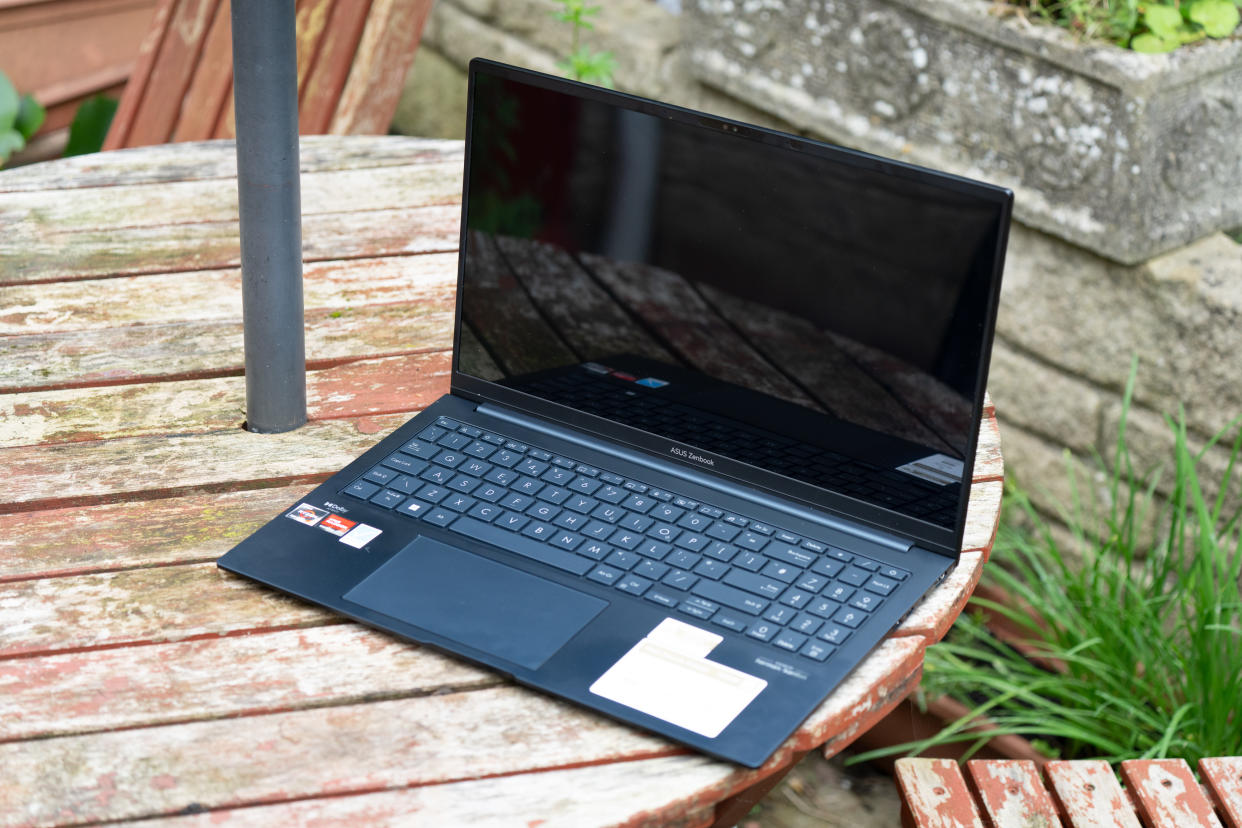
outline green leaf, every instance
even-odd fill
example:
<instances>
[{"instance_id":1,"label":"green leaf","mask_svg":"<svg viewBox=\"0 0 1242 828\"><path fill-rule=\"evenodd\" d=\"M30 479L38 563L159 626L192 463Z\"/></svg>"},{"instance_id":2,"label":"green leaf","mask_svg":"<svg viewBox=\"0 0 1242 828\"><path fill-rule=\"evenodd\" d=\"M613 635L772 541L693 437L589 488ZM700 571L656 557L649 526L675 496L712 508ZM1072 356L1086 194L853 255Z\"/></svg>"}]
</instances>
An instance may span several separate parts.
<instances>
[{"instance_id":1,"label":"green leaf","mask_svg":"<svg viewBox=\"0 0 1242 828\"><path fill-rule=\"evenodd\" d=\"M12 129L6 129L0 128L0 164L6 161L12 153L20 150L25 146L25 142L20 132Z\"/></svg>"},{"instance_id":2,"label":"green leaf","mask_svg":"<svg viewBox=\"0 0 1242 828\"><path fill-rule=\"evenodd\" d=\"M11 128L16 118L19 106L19 98L15 88L4 73L0 71L0 130L7 130Z\"/></svg>"},{"instance_id":3,"label":"green leaf","mask_svg":"<svg viewBox=\"0 0 1242 828\"><path fill-rule=\"evenodd\" d=\"M34 135L44 122L46 115L44 107L29 93L21 97L14 125L27 141Z\"/></svg>"},{"instance_id":4,"label":"green leaf","mask_svg":"<svg viewBox=\"0 0 1242 828\"><path fill-rule=\"evenodd\" d=\"M1182 44L1176 40L1167 40L1150 33L1136 35L1131 41L1130 47L1133 51L1143 53L1163 53L1172 51Z\"/></svg>"},{"instance_id":5,"label":"green leaf","mask_svg":"<svg viewBox=\"0 0 1242 828\"><path fill-rule=\"evenodd\" d=\"M79 107L70 128L69 136L64 155L66 157L96 152L101 149L118 104L117 100L97 95L83 102Z\"/></svg>"},{"instance_id":6,"label":"green leaf","mask_svg":"<svg viewBox=\"0 0 1242 828\"><path fill-rule=\"evenodd\" d=\"M1147 7L1143 14L1143 21L1153 34L1163 40L1177 40L1178 30L1183 27L1184 22L1180 12L1175 7L1159 4L1152 4Z\"/></svg>"},{"instance_id":7,"label":"green leaf","mask_svg":"<svg viewBox=\"0 0 1242 828\"><path fill-rule=\"evenodd\" d=\"M1188 13L1190 20L1202 26L1206 35L1216 38L1228 37L1239 24L1241 15L1237 6L1230 0L1195 0Z\"/></svg>"}]
</instances>

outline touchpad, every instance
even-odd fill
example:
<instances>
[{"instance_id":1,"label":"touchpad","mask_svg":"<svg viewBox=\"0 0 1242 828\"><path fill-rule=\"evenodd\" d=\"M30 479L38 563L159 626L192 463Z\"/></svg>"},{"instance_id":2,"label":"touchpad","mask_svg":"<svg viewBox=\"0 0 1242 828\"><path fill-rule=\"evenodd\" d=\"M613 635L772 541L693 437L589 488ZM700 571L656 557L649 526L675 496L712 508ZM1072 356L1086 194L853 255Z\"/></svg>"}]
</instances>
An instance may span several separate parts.
<instances>
[{"instance_id":1,"label":"touchpad","mask_svg":"<svg viewBox=\"0 0 1242 828\"><path fill-rule=\"evenodd\" d=\"M421 535L342 597L347 600L457 642L535 670L608 605L606 601L448 545Z\"/></svg>"}]
</instances>

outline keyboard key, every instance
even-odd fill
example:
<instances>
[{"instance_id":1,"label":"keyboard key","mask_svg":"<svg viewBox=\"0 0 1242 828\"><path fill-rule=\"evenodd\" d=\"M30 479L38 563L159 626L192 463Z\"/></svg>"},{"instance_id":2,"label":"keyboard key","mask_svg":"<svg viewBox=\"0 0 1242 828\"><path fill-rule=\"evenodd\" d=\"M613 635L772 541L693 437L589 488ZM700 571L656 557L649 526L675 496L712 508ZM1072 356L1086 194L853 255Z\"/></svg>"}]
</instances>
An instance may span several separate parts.
<instances>
[{"instance_id":1,"label":"keyboard key","mask_svg":"<svg viewBox=\"0 0 1242 828\"><path fill-rule=\"evenodd\" d=\"M470 493L481 484L481 481L467 475L458 475L448 484L448 488L455 491L465 493Z\"/></svg>"},{"instance_id":2,"label":"keyboard key","mask_svg":"<svg viewBox=\"0 0 1242 828\"><path fill-rule=\"evenodd\" d=\"M678 607L679 611L703 620L707 620L711 618L713 612L693 604L683 601Z\"/></svg>"},{"instance_id":3,"label":"keyboard key","mask_svg":"<svg viewBox=\"0 0 1242 828\"><path fill-rule=\"evenodd\" d=\"M592 540L587 540L575 550L577 554L583 555L598 561L603 560L609 556L613 550L611 546Z\"/></svg>"},{"instance_id":4,"label":"keyboard key","mask_svg":"<svg viewBox=\"0 0 1242 828\"><path fill-rule=\"evenodd\" d=\"M744 550L735 558L734 563L737 566L750 571L755 572L759 571L769 560L758 553Z\"/></svg>"},{"instance_id":5,"label":"keyboard key","mask_svg":"<svg viewBox=\"0 0 1242 828\"><path fill-rule=\"evenodd\" d=\"M606 560L606 563L617 568L628 571L634 568L642 559L633 552L625 549L615 549Z\"/></svg>"},{"instance_id":6,"label":"keyboard key","mask_svg":"<svg viewBox=\"0 0 1242 828\"><path fill-rule=\"evenodd\" d=\"M670 504L661 504L649 513L650 516L658 520L671 523L676 521L684 515L684 510L676 507Z\"/></svg>"},{"instance_id":7,"label":"keyboard key","mask_svg":"<svg viewBox=\"0 0 1242 828\"><path fill-rule=\"evenodd\" d=\"M538 477L544 473L549 468L549 464L544 462L540 462L528 457L528 458L518 464L514 469L524 474L534 477Z\"/></svg>"},{"instance_id":8,"label":"keyboard key","mask_svg":"<svg viewBox=\"0 0 1242 828\"><path fill-rule=\"evenodd\" d=\"M500 501L501 505L515 511L523 511L536 501L528 496L515 493L511 493Z\"/></svg>"},{"instance_id":9,"label":"keyboard key","mask_svg":"<svg viewBox=\"0 0 1242 828\"><path fill-rule=\"evenodd\" d=\"M684 550L677 549L673 551L664 561L675 567L688 570L694 567L701 559L700 555Z\"/></svg>"},{"instance_id":10,"label":"keyboard key","mask_svg":"<svg viewBox=\"0 0 1242 828\"><path fill-rule=\"evenodd\" d=\"M449 489L431 484L427 484L417 492L417 496L421 499L434 504L439 503L442 499L450 494Z\"/></svg>"},{"instance_id":11,"label":"keyboard key","mask_svg":"<svg viewBox=\"0 0 1242 828\"><path fill-rule=\"evenodd\" d=\"M703 514L713 518L719 518L723 516L723 511L719 508L703 505L698 508L699 514Z\"/></svg>"},{"instance_id":12,"label":"keyboard key","mask_svg":"<svg viewBox=\"0 0 1242 828\"><path fill-rule=\"evenodd\" d=\"M549 484L560 485L566 483L573 479L573 473L562 468L557 467L553 467L539 477Z\"/></svg>"},{"instance_id":13,"label":"keyboard key","mask_svg":"<svg viewBox=\"0 0 1242 828\"><path fill-rule=\"evenodd\" d=\"M446 429L437 425L431 425L419 432L418 437L425 441L434 442L446 433Z\"/></svg>"},{"instance_id":14,"label":"keyboard key","mask_svg":"<svg viewBox=\"0 0 1242 828\"><path fill-rule=\"evenodd\" d=\"M869 559L864 558L860 556L856 556L853 562L854 566L861 568L870 572L874 572L878 571L880 565L876 562Z\"/></svg>"},{"instance_id":15,"label":"keyboard key","mask_svg":"<svg viewBox=\"0 0 1242 828\"><path fill-rule=\"evenodd\" d=\"M580 529L586 525L588 520L585 516L571 512L566 511L562 511L554 520L555 525L565 528L575 530Z\"/></svg>"},{"instance_id":16,"label":"keyboard key","mask_svg":"<svg viewBox=\"0 0 1242 828\"><path fill-rule=\"evenodd\" d=\"M722 542L718 541L709 545L704 551L706 555L726 563L732 560L737 553L739 549Z\"/></svg>"},{"instance_id":17,"label":"keyboard key","mask_svg":"<svg viewBox=\"0 0 1242 828\"><path fill-rule=\"evenodd\" d=\"M777 647L793 652L797 652L807 640L807 636L788 630L784 630L776 636L773 642Z\"/></svg>"},{"instance_id":18,"label":"keyboard key","mask_svg":"<svg viewBox=\"0 0 1242 828\"><path fill-rule=\"evenodd\" d=\"M419 517L426 513L430 506L426 503L412 498L407 500L398 507L396 511L412 516Z\"/></svg>"},{"instance_id":19,"label":"keyboard key","mask_svg":"<svg viewBox=\"0 0 1242 828\"><path fill-rule=\"evenodd\" d=\"M612 504L617 504L624 500L628 495L623 489L608 485L588 493L599 499ZM585 489L579 489L571 483L571 488L580 491L585 491ZM589 478L583 478L589 480Z\"/></svg>"},{"instance_id":20,"label":"keyboard key","mask_svg":"<svg viewBox=\"0 0 1242 828\"><path fill-rule=\"evenodd\" d=\"M619 570L601 564L596 566L588 575L588 579L611 586L617 582L625 574Z\"/></svg>"},{"instance_id":21,"label":"keyboard key","mask_svg":"<svg viewBox=\"0 0 1242 828\"><path fill-rule=\"evenodd\" d=\"M616 584L616 588L621 591L636 595L643 595L651 585L651 582L643 578L632 575L627 575Z\"/></svg>"},{"instance_id":22,"label":"keyboard key","mask_svg":"<svg viewBox=\"0 0 1242 828\"><path fill-rule=\"evenodd\" d=\"M852 597L854 590L846 585L840 584L834 584L827 589L823 594L824 596L840 603L844 603Z\"/></svg>"},{"instance_id":23,"label":"keyboard key","mask_svg":"<svg viewBox=\"0 0 1242 828\"><path fill-rule=\"evenodd\" d=\"M641 493L646 493L648 489L647 485L631 480L626 480L623 485L624 488L630 491Z\"/></svg>"},{"instance_id":24,"label":"keyboard key","mask_svg":"<svg viewBox=\"0 0 1242 828\"><path fill-rule=\"evenodd\" d=\"M825 619L830 617L839 607L840 605L830 600L822 598L816 598L807 604L806 611Z\"/></svg>"},{"instance_id":25,"label":"keyboard key","mask_svg":"<svg viewBox=\"0 0 1242 828\"><path fill-rule=\"evenodd\" d=\"M693 570L695 573L714 580L720 579L729 569L728 565L713 559L703 559Z\"/></svg>"},{"instance_id":26,"label":"keyboard key","mask_svg":"<svg viewBox=\"0 0 1242 828\"><path fill-rule=\"evenodd\" d=\"M882 577L878 575L874 575L863 587L869 591L884 596L890 595L896 587L897 583Z\"/></svg>"},{"instance_id":27,"label":"keyboard key","mask_svg":"<svg viewBox=\"0 0 1242 828\"><path fill-rule=\"evenodd\" d=\"M551 521L560 513L561 509L552 504L541 502L534 502L525 512L527 515L538 520Z\"/></svg>"},{"instance_id":28,"label":"keyboard key","mask_svg":"<svg viewBox=\"0 0 1242 828\"><path fill-rule=\"evenodd\" d=\"M773 599L781 595L785 588L785 584L766 577L734 569L725 575L724 582L766 598Z\"/></svg>"},{"instance_id":29,"label":"keyboard key","mask_svg":"<svg viewBox=\"0 0 1242 828\"><path fill-rule=\"evenodd\" d=\"M866 614L859 610L847 607L840 609L833 617L832 620L850 628L857 628L867 618Z\"/></svg>"},{"instance_id":30,"label":"keyboard key","mask_svg":"<svg viewBox=\"0 0 1242 828\"><path fill-rule=\"evenodd\" d=\"M503 510L494 504L483 502L475 505L471 509L467 510L467 514L485 522L490 522L500 516Z\"/></svg>"},{"instance_id":31,"label":"keyboard key","mask_svg":"<svg viewBox=\"0 0 1242 828\"><path fill-rule=\"evenodd\" d=\"M830 643L839 645L845 641L849 636L850 632L846 629L833 624L830 624L823 627L819 632L817 637Z\"/></svg>"},{"instance_id":32,"label":"keyboard key","mask_svg":"<svg viewBox=\"0 0 1242 828\"><path fill-rule=\"evenodd\" d=\"M447 526L459 516L455 513L442 508L436 507L427 512L424 518L426 521L442 527Z\"/></svg>"},{"instance_id":33,"label":"keyboard key","mask_svg":"<svg viewBox=\"0 0 1242 828\"><path fill-rule=\"evenodd\" d=\"M676 525L681 528L696 532L705 531L714 522L706 516L696 513L690 513L685 515L678 521Z\"/></svg>"},{"instance_id":34,"label":"keyboard key","mask_svg":"<svg viewBox=\"0 0 1242 828\"><path fill-rule=\"evenodd\" d=\"M687 531L676 538L675 545L693 551L697 551L706 548L709 544L709 540L703 535L690 532Z\"/></svg>"},{"instance_id":35,"label":"keyboard key","mask_svg":"<svg viewBox=\"0 0 1242 828\"><path fill-rule=\"evenodd\" d=\"M502 449L492 454L488 459L493 464L507 468L511 468L522 460L522 455L507 449Z\"/></svg>"},{"instance_id":36,"label":"keyboard key","mask_svg":"<svg viewBox=\"0 0 1242 828\"><path fill-rule=\"evenodd\" d=\"M805 607L814 596L806 591L791 586L780 598L781 602L790 606L798 608Z\"/></svg>"},{"instance_id":37,"label":"keyboard key","mask_svg":"<svg viewBox=\"0 0 1242 828\"><path fill-rule=\"evenodd\" d=\"M473 438L477 438L482 435L482 431L474 426L466 425L462 425L458 427L458 432Z\"/></svg>"},{"instance_id":38,"label":"keyboard key","mask_svg":"<svg viewBox=\"0 0 1242 828\"><path fill-rule=\"evenodd\" d=\"M600 476L600 472L598 469L582 464L577 464L574 470L579 474L591 477L595 477Z\"/></svg>"},{"instance_id":39,"label":"keyboard key","mask_svg":"<svg viewBox=\"0 0 1242 828\"><path fill-rule=\"evenodd\" d=\"M635 494L626 498L622 505L627 509L641 514L652 508L656 501L649 497Z\"/></svg>"},{"instance_id":40,"label":"keyboard key","mask_svg":"<svg viewBox=\"0 0 1242 828\"><path fill-rule=\"evenodd\" d=\"M764 614L764 619L772 623L782 625L786 624L797 615L797 611L790 607L777 604L771 606Z\"/></svg>"},{"instance_id":41,"label":"keyboard key","mask_svg":"<svg viewBox=\"0 0 1242 828\"><path fill-rule=\"evenodd\" d=\"M360 479L346 487L344 491L351 495L362 499L366 499L380 490L381 486Z\"/></svg>"},{"instance_id":42,"label":"keyboard key","mask_svg":"<svg viewBox=\"0 0 1242 828\"><path fill-rule=\"evenodd\" d=\"M668 565L648 559L643 559L633 570L634 573L653 580L658 580L664 576L670 569Z\"/></svg>"},{"instance_id":43,"label":"keyboard key","mask_svg":"<svg viewBox=\"0 0 1242 828\"><path fill-rule=\"evenodd\" d=\"M387 488L409 495L414 494L422 485L421 481L405 475L400 475L396 479L389 482Z\"/></svg>"},{"instance_id":44,"label":"keyboard key","mask_svg":"<svg viewBox=\"0 0 1242 828\"><path fill-rule=\"evenodd\" d=\"M626 514L625 510L619 506L607 504L601 504L601 505L592 512L590 516L609 523L615 523Z\"/></svg>"},{"instance_id":45,"label":"keyboard key","mask_svg":"<svg viewBox=\"0 0 1242 828\"><path fill-rule=\"evenodd\" d=\"M837 577L838 580L855 587L862 586L869 578L869 573L865 570L851 566L846 568L844 572L840 573Z\"/></svg>"},{"instance_id":46,"label":"keyboard key","mask_svg":"<svg viewBox=\"0 0 1242 828\"><path fill-rule=\"evenodd\" d=\"M768 545L764 550L764 555L801 568L807 568L816 562L816 556L803 550L782 542L775 542Z\"/></svg>"},{"instance_id":47,"label":"keyboard key","mask_svg":"<svg viewBox=\"0 0 1242 828\"><path fill-rule=\"evenodd\" d=\"M450 431L454 431L462 425L459 422L450 418L443 416L439 416L436 421L436 424L446 430Z\"/></svg>"},{"instance_id":48,"label":"keyboard key","mask_svg":"<svg viewBox=\"0 0 1242 828\"><path fill-rule=\"evenodd\" d=\"M398 492L386 489L372 496L368 501L386 509L392 509L406 500L406 496Z\"/></svg>"},{"instance_id":49,"label":"keyboard key","mask_svg":"<svg viewBox=\"0 0 1242 828\"><path fill-rule=\"evenodd\" d=\"M477 459L469 459L457 469L461 473L476 477L481 477L491 470L492 466L487 463Z\"/></svg>"},{"instance_id":50,"label":"keyboard key","mask_svg":"<svg viewBox=\"0 0 1242 828\"><path fill-rule=\"evenodd\" d=\"M528 445L511 440L505 441L505 449L522 454L524 455L528 448Z\"/></svg>"},{"instance_id":51,"label":"keyboard key","mask_svg":"<svg viewBox=\"0 0 1242 828\"><path fill-rule=\"evenodd\" d=\"M506 487L519 477L518 473L511 470L500 468L494 468L483 477L486 480Z\"/></svg>"},{"instance_id":52,"label":"keyboard key","mask_svg":"<svg viewBox=\"0 0 1242 828\"><path fill-rule=\"evenodd\" d=\"M692 592L696 594L724 605L751 615L758 615L768 607L769 602L732 587L709 580L701 580L693 586Z\"/></svg>"},{"instance_id":53,"label":"keyboard key","mask_svg":"<svg viewBox=\"0 0 1242 828\"><path fill-rule=\"evenodd\" d=\"M473 492L473 496L479 499L494 503L498 501L507 491L494 484L486 483Z\"/></svg>"},{"instance_id":54,"label":"keyboard key","mask_svg":"<svg viewBox=\"0 0 1242 828\"><path fill-rule=\"evenodd\" d=\"M844 562L850 562L854 557L849 553L841 549L834 547L829 547L825 554L837 560Z\"/></svg>"},{"instance_id":55,"label":"keyboard key","mask_svg":"<svg viewBox=\"0 0 1242 828\"><path fill-rule=\"evenodd\" d=\"M771 561L762 570L763 575L779 580L787 584L792 583L801 573L800 569L778 561Z\"/></svg>"},{"instance_id":56,"label":"keyboard key","mask_svg":"<svg viewBox=\"0 0 1242 828\"><path fill-rule=\"evenodd\" d=\"M886 578L899 581L905 580L909 573L899 568L888 566L881 566L877 573Z\"/></svg>"},{"instance_id":57,"label":"keyboard key","mask_svg":"<svg viewBox=\"0 0 1242 828\"><path fill-rule=\"evenodd\" d=\"M749 528L753 532L765 535L773 535L775 531L773 528L765 524L756 522L752 522Z\"/></svg>"},{"instance_id":58,"label":"keyboard key","mask_svg":"<svg viewBox=\"0 0 1242 828\"><path fill-rule=\"evenodd\" d=\"M616 529L612 525L598 520L592 520L582 529L583 533L593 538L601 540L607 539Z\"/></svg>"},{"instance_id":59,"label":"keyboard key","mask_svg":"<svg viewBox=\"0 0 1242 828\"><path fill-rule=\"evenodd\" d=\"M676 607L680 600L673 594L657 588L648 590L644 597L648 600L669 608Z\"/></svg>"},{"instance_id":60,"label":"keyboard key","mask_svg":"<svg viewBox=\"0 0 1242 828\"><path fill-rule=\"evenodd\" d=\"M457 512L464 512L474 505L477 501L467 496L458 494L452 494L441 503L441 506Z\"/></svg>"},{"instance_id":61,"label":"keyboard key","mask_svg":"<svg viewBox=\"0 0 1242 828\"><path fill-rule=\"evenodd\" d=\"M555 456L552 460L553 465L566 469L572 470L575 464L570 460L563 457Z\"/></svg>"},{"instance_id":62,"label":"keyboard key","mask_svg":"<svg viewBox=\"0 0 1242 828\"><path fill-rule=\"evenodd\" d=\"M599 501L592 498L579 495L573 495L565 501L565 507L581 514L588 514L599 505Z\"/></svg>"},{"instance_id":63,"label":"keyboard key","mask_svg":"<svg viewBox=\"0 0 1242 828\"><path fill-rule=\"evenodd\" d=\"M828 583L828 580L822 576L815 574L805 573L796 581L796 585L801 589L811 592L816 593Z\"/></svg>"},{"instance_id":64,"label":"keyboard key","mask_svg":"<svg viewBox=\"0 0 1242 828\"><path fill-rule=\"evenodd\" d=\"M380 467L377 466L366 473L363 477L367 480L381 485L386 484L400 476L399 472L393 469Z\"/></svg>"},{"instance_id":65,"label":"keyboard key","mask_svg":"<svg viewBox=\"0 0 1242 828\"><path fill-rule=\"evenodd\" d=\"M725 628L738 632L745 632L749 620L728 610L722 610L713 615L711 622Z\"/></svg>"},{"instance_id":66,"label":"keyboard key","mask_svg":"<svg viewBox=\"0 0 1242 828\"><path fill-rule=\"evenodd\" d=\"M577 546L583 542L583 537L572 532L558 531L553 536L551 543L569 551L575 550Z\"/></svg>"},{"instance_id":67,"label":"keyboard key","mask_svg":"<svg viewBox=\"0 0 1242 828\"><path fill-rule=\"evenodd\" d=\"M539 461L550 461L552 457L551 453L540 449L532 448L527 453L533 458Z\"/></svg>"},{"instance_id":68,"label":"keyboard key","mask_svg":"<svg viewBox=\"0 0 1242 828\"><path fill-rule=\"evenodd\" d=\"M427 467L427 462L410 456L401 452L396 452L386 457L381 464L402 473L413 475L417 474Z\"/></svg>"},{"instance_id":69,"label":"keyboard key","mask_svg":"<svg viewBox=\"0 0 1242 828\"><path fill-rule=\"evenodd\" d=\"M761 641L767 642L771 640L781 629L775 624L760 622L751 626L746 635Z\"/></svg>"},{"instance_id":70,"label":"keyboard key","mask_svg":"<svg viewBox=\"0 0 1242 828\"><path fill-rule=\"evenodd\" d=\"M445 448L453 450L462 448L472 442L470 437L457 433L445 435L437 441L437 444Z\"/></svg>"},{"instance_id":71,"label":"keyboard key","mask_svg":"<svg viewBox=\"0 0 1242 828\"><path fill-rule=\"evenodd\" d=\"M610 543L617 545L628 550L636 549L645 539L639 534L626 529L617 529L615 533L608 539Z\"/></svg>"},{"instance_id":72,"label":"keyboard key","mask_svg":"<svg viewBox=\"0 0 1242 828\"><path fill-rule=\"evenodd\" d=\"M858 591L848 605L866 612L870 612L879 607L883 600L881 597L864 591Z\"/></svg>"},{"instance_id":73,"label":"keyboard key","mask_svg":"<svg viewBox=\"0 0 1242 828\"><path fill-rule=\"evenodd\" d=\"M607 472L600 472L598 476L603 482L617 486L623 485L625 479L618 475Z\"/></svg>"},{"instance_id":74,"label":"keyboard key","mask_svg":"<svg viewBox=\"0 0 1242 828\"><path fill-rule=\"evenodd\" d=\"M800 544L802 539L798 536L785 530L777 530L775 534L776 539L785 543L796 545Z\"/></svg>"},{"instance_id":75,"label":"keyboard key","mask_svg":"<svg viewBox=\"0 0 1242 828\"><path fill-rule=\"evenodd\" d=\"M800 613L789 625L792 630L808 635L813 635L823 624L822 620L806 613Z\"/></svg>"},{"instance_id":76,"label":"keyboard key","mask_svg":"<svg viewBox=\"0 0 1242 828\"><path fill-rule=\"evenodd\" d=\"M681 530L667 523L657 523L648 529L647 534L652 537L656 538L663 542L672 542L681 534Z\"/></svg>"},{"instance_id":77,"label":"keyboard key","mask_svg":"<svg viewBox=\"0 0 1242 828\"><path fill-rule=\"evenodd\" d=\"M504 531L493 524L486 524L468 517L460 517L448 527L454 531L484 542L490 543L524 556L579 575L585 574L593 565L592 561L546 544Z\"/></svg>"},{"instance_id":78,"label":"keyboard key","mask_svg":"<svg viewBox=\"0 0 1242 828\"><path fill-rule=\"evenodd\" d=\"M532 521L525 526L521 531L522 534L538 540L546 540L552 536L556 529L548 524L537 521Z\"/></svg>"},{"instance_id":79,"label":"keyboard key","mask_svg":"<svg viewBox=\"0 0 1242 828\"><path fill-rule=\"evenodd\" d=\"M739 528L716 520L705 532L705 534L715 539L726 542L731 542L743 531Z\"/></svg>"},{"instance_id":80,"label":"keyboard key","mask_svg":"<svg viewBox=\"0 0 1242 828\"><path fill-rule=\"evenodd\" d=\"M812 565L811 570L816 573L831 578L835 577L844 568L844 564L836 560L824 559L820 559Z\"/></svg>"},{"instance_id":81,"label":"keyboard key","mask_svg":"<svg viewBox=\"0 0 1242 828\"><path fill-rule=\"evenodd\" d=\"M477 440L466 447L465 452L474 457L480 459L486 459L496 452L496 447L480 440Z\"/></svg>"},{"instance_id":82,"label":"keyboard key","mask_svg":"<svg viewBox=\"0 0 1242 828\"><path fill-rule=\"evenodd\" d=\"M819 662L825 661L830 654L835 651L835 647L827 644L815 641L809 641L799 650L799 654Z\"/></svg>"},{"instance_id":83,"label":"keyboard key","mask_svg":"<svg viewBox=\"0 0 1242 828\"><path fill-rule=\"evenodd\" d=\"M441 451L434 443L424 440L413 440L402 446L401 451L424 460L429 460Z\"/></svg>"},{"instance_id":84,"label":"keyboard key","mask_svg":"<svg viewBox=\"0 0 1242 828\"><path fill-rule=\"evenodd\" d=\"M641 533L653 523L651 519L640 514L634 513L628 513L626 517L620 520L617 525L636 532Z\"/></svg>"},{"instance_id":85,"label":"keyboard key","mask_svg":"<svg viewBox=\"0 0 1242 828\"><path fill-rule=\"evenodd\" d=\"M431 483L448 485L446 484L456 476L452 470L440 467L430 467L424 471L419 475L420 479Z\"/></svg>"},{"instance_id":86,"label":"keyboard key","mask_svg":"<svg viewBox=\"0 0 1242 828\"><path fill-rule=\"evenodd\" d=\"M672 569L660 582L679 590L687 590L694 586L700 579L691 573L678 569Z\"/></svg>"},{"instance_id":87,"label":"keyboard key","mask_svg":"<svg viewBox=\"0 0 1242 828\"><path fill-rule=\"evenodd\" d=\"M655 560L663 560L666 555L670 552L671 546L657 541L647 540L640 544L634 550L640 554Z\"/></svg>"},{"instance_id":88,"label":"keyboard key","mask_svg":"<svg viewBox=\"0 0 1242 828\"><path fill-rule=\"evenodd\" d=\"M568 484L569 488L577 492L589 495L596 495L600 489L602 485L600 481L584 475L580 475ZM608 500L614 503L618 502L624 498L624 493L620 490L613 487L604 487L613 491L618 495L616 500L606 497L602 494L597 494L602 499Z\"/></svg>"},{"instance_id":89,"label":"keyboard key","mask_svg":"<svg viewBox=\"0 0 1242 828\"><path fill-rule=\"evenodd\" d=\"M519 477L517 481L511 484L511 488L520 493L533 496L543 489L545 485L534 477Z\"/></svg>"},{"instance_id":90,"label":"keyboard key","mask_svg":"<svg viewBox=\"0 0 1242 828\"><path fill-rule=\"evenodd\" d=\"M814 540L804 540L802 546L805 549L815 554L824 554L827 550L827 545Z\"/></svg>"}]
</instances>

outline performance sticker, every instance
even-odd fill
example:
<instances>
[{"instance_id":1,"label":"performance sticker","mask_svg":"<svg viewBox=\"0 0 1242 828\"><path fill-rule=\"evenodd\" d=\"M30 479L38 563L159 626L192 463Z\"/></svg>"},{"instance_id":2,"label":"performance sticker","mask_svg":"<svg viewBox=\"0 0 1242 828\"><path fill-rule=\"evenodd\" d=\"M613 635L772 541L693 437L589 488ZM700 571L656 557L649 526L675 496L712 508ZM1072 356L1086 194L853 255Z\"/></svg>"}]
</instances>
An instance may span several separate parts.
<instances>
[{"instance_id":1,"label":"performance sticker","mask_svg":"<svg viewBox=\"0 0 1242 828\"><path fill-rule=\"evenodd\" d=\"M320 522L323 518L329 515L329 511L318 508L306 503L302 503L295 509L286 516L296 521L310 526L314 526Z\"/></svg>"},{"instance_id":2,"label":"performance sticker","mask_svg":"<svg viewBox=\"0 0 1242 828\"><path fill-rule=\"evenodd\" d=\"M667 617L588 688L593 693L709 738L717 737L769 683L765 680L707 659L707 655L723 640L721 636Z\"/></svg>"},{"instance_id":3,"label":"performance sticker","mask_svg":"<svg viewBox=\"0 0 1242 828\"><path fill-rule=\"evenodd\" d=\"M650 388L656 389L669 385L668 381L663 380L651 377L647 377L642 379L637 380L636 384Z\"/></svg>"},{"instance_id":4,"label":"performance sticker","mask_svg":"<svg viewBox=\"0 0 1242 828\"><path fill-rule=\"evenodd\" d=\"M934 454L897 467L897 470L942 486L961 482L965 464L961 460L942 454Z\"/></svg>"},{"instance_id":5,"label":"performance sticker","mask_svg":"<svg viewBox=\"0 0 1242 828\"><path fill-rule=\"evenodd\" d=\"M319 523L318 528L328 532L339 537L345 534L356 525L356 522L343 518L338 515L332 514L325 518Z\"/></svg>"},{"instance_id":6,"label":"performance sticker","mask_svg":"<svg viewBox=\"0 0 1242 828\"><path fill-rule=\"evenodd\" d=\"M356 548L361 549L372 540L382 534L382 530L366 524L358 524L346 534L340 538L340 542Z\"/></svg>"}]
</instances>

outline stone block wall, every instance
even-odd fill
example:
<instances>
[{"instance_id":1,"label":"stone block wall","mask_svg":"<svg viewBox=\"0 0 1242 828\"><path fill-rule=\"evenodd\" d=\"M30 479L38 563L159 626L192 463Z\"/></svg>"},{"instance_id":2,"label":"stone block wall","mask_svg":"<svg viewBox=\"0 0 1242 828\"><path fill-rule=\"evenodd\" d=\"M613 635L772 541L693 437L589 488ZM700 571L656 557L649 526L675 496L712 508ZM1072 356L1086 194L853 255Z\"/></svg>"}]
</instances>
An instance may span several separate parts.
<instances>
[{"instance_id":1,"label":"stone block wall","mask_svg":"<svg viewBox=\"0 0 1242 828\"><path fill-rule=\"evenodd\" d=\"M1012 229L989 386L1000 418L1006 468L1047 512L1071 496L1065 473L1065 450L1081 458L1112 458L1122 393L1132 356L1139 358L1139 378L1128 430L1132 450L1144 466L1171 462L1172 437L1161 417L1184 405L1194 441L1200 443L1242 412L1242 246L1220 231L1139 264L1125 265L1018 220ZM568 27L551 19L551 0L439 0L433 10L395 125L399 131L460 137L464 122L465 64L476 55L556 73L556 60L570 51ZM777 87L770 102L752 95L744 102L695 78L686 19L672 0L603 0L596 30L584 35L591 48L611 50L617 58L616 85L623 90L738 119L841 142L842 129L817 129L811 121L792 126ZM1206 479L1221 480L1226 454L1218 449L1204 459ZM439 124L427 115L443 111ZM761 0L735 0L738 7ZM1242 471L1234 470L1236 492ZM1028 194L1016 188L1019 203ZM1166 468L1164 489L1173 471Z\"/></svg>"}]
</instances>

